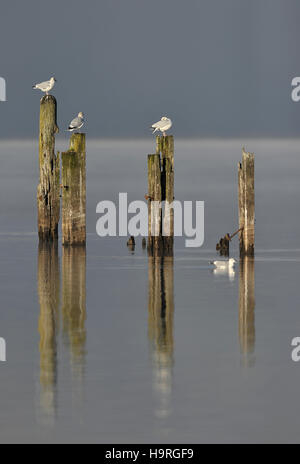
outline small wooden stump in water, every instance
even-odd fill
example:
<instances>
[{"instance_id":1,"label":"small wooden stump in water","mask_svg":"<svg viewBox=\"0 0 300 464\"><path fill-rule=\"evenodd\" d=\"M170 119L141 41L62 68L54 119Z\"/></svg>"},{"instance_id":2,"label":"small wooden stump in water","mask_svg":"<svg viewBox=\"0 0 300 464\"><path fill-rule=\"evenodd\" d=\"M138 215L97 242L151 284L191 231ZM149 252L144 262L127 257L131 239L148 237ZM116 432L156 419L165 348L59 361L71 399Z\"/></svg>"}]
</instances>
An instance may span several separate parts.
<instances>
[{"instance_id":1,"label":"small wooden stump in water","mask_svg":"<svg viewBox=\"0 0 300 464\"><path fill-rule=\"evenodd\" d=\"M222 237L218 243L216 245L216 250L219 251L220 255L225 256L229 256L229 246L230 242L234 236L235 236L244 229L240 228L232 234L227 233L224 237Z\"/></svg>"},{"instance_id":2,"label":"small wooden stump in water","mask_svg":"<svg viewBox=\"0 0 300 464\"><path fill-rule=\"evenodd\" d=\"M40 178L37 193L38 225L38 230L39 238L43 240L52 240L58 237L58 226L60 213L59 180L60 175L59 170L59 154L55 155L55 135L59 130L57 126L57 103L55 98L51 95L46 95L41 99L40 104L39 146L39 160Z\"/></svg>"},{"instance_id":3,"label":"small wooden stump in water","mask_svg":"<svg viewBox=\"0 0 300 464\"><path fill-rule=\"evenodd\" d=\"M70 143L70 147L68 151L62 153L62 242L64 246L73 245L83 245L86 241L86 159L85 134L79 133L75 133L71 135Z\"/></svg>"},{"instance_id":4,"label":"small wooden stump in water","mask_svg":"<svg viewBox=\"0 0 300 464\"><path fill-rule=\"evenodd\" d=\"M128 250L134 251L135 249L135 240L134 236L130 236L130 237L127 242L127 247L130 249Z\"/></svg>"},{"instance_id":5,"label":"small wooden stump in water","mask_svg":"<svg viewBox=\"0 0 300 464\"><path fill-rule=\"evenodd\" d=\"M242 162L238 164L238 176L239 198L239 226L242 230L240 234L240 256L254 256L255 232L255 201L254 178L254 154L246 152L243 147L242 156Z\"/></svg>"},{"instance_id":6,"label":"small wooden stump in water","mask_svg":"<svg viewBox=\"0 0 300 464\"><path fill-rule=\"evenodd\" d=\"M229 248L230 238L230 234L227 233L225 236L220 239L216 246L216 250L219 251L220 255L225 256L229 256Z\"/></svg>"}]
</instances>

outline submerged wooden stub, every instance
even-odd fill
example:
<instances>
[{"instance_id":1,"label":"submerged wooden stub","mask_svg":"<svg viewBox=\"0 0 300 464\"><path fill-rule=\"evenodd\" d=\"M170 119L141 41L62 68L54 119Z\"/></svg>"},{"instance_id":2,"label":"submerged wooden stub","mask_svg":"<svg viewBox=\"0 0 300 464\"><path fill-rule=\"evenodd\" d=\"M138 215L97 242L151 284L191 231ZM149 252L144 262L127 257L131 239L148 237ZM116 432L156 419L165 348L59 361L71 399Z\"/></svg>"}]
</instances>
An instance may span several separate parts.
<instances>
[{"instance_id":1,"label":"submerged wooden stub","mask_svg":"<svg viewBox=\"0 0 300 464\"><path fill-rule=\"evenodd\" d=\"M216 245L216 250L219 251L220 255L223 256L229 256L229 244L231 239L229 233L228 233L223 237L222 237L218 243Z\"/></svg>"},{"instance_id":2,"label":"submerged wooden stub","mask_svg":"<svg viewBox=\"0 0 300 464\"><path fill-rule=\"evenodd\" d=\"M161 165L160 154L148 154L148 246L149 254L160 254L163 248L162 233L162 216L161 203L162 199L161 176Z\"/></svg>"},{"instance_id":3,"label":"submerged wooden stub","mask_svg":"<svg viewBox=\"0 0 300 464\"><path fill-rule=\"evenodd\" d=\"M253 356L255 344L255 279L254 258L249 257L245 257L240 260L239 285L239 336L241 353L243 356L243 360L246 365L251 365L254 361Z\"/></svg>"},{"instance_id":4,"label":"submerged wooden stub","mask_svg":"<svg viewBox=\"0 0 300 464\"><path fill-rule=\"evenodd\" d=\"M73 245L83 245L86 241L86 159L85 134L77 133L71 135L69 151L62 153L62 242L64 246Z\"/></svg>"},{"instance_id":5,"label":"submerged wooden stub","mask_svg":"<svg viewBox=\"0 0 300 464\"><path fill-rule=\"evenodd\" d=\"M149 255L173 255L174 228L174 211L173 207L174 193L174 141L173 136L156 136L156 154L148 155L148 249ZM164 202L164 212L162 215L162 202Z\"/></svg>"},{"instance_id":6,"label":"submerged wooden stub","mask_svg":"<svg viewBox=\"0 0 300 464\"><path fill-rule=\"evenodd\" d=\"M240 233L240 256L254 256L255 232L255 201L254 178L254 154L246 152L243 147L242 157L242 161L238 166L238 176L239 198L239 228L242 229Z\"/></svg>"},{"instance_id":7,"label":"submerged wooden stub","mask_svg":"<svg viewBox=\"0 0 300 464\"><path fill-rule=\"evenodd\" d=\"M38 221L38 233L41 240L52 240L58 236L58 226L60 213L59 180L59 154L55 155L55 135L58 131L57 122L57 106L56 99L51 95L46 95L41 99L40 106L39 146L39 160L40 178L37 193Z\"/></svg>"}]
</instances>

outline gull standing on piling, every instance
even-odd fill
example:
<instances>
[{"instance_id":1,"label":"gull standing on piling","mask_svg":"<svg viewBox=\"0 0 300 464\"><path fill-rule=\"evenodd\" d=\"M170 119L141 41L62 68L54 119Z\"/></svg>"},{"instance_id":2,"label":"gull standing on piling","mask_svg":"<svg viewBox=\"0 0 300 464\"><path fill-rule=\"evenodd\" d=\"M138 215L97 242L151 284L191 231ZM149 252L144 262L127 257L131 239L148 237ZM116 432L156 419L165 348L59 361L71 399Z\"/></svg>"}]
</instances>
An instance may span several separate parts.
<instances>
[{"instance_id":1,"label":"gull standing on piling","mask_svg":"<svg viewBox=\"0 0 300 464\"><path fill-rule=\"evenodd\" d=\"M78 130L83 126L84 122L84 114L81 112L79 112L77 117L73 119L69 125L68 129L66 130L71 132L77 130Z\"/></svg>"},{"instance_id":2,"label":"gull standing on piling","mask_svg":"<svg viewBox=\"0 0 300 464\"><path fill-rule=\"evenodd\" d=\"M151 129L152 129L152 133L154 133L158 131L161 131L163 134L163 136L166 136L166 131L170 129L172 126L172 122L170 118L163 116L160 121L156 122L157 123L152 124Z\"/></svg>"},{"instance_id":3,"label":"gull standing on piling","mask_svg":"<svg viewBox=\"0 0 300 464\"><path fill-rule=\"evenodd\" d=\"M36 89L42 90L41 91L46 93L46 95L48 95L50 90L54 87L56 81L55 77L51 77L50 80L36 84L31 88Z\"/></svg>"}]
</instances>

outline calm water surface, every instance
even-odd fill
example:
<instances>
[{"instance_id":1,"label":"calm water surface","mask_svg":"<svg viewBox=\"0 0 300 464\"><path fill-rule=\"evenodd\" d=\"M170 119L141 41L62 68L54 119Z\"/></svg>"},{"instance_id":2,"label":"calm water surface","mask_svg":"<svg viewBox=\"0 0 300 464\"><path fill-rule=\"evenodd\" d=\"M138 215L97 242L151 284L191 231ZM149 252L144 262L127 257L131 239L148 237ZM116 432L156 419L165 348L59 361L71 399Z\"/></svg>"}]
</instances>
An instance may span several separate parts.
<instances>
[{"instance_id":1,"label":"calm water surface","mask_svg":"<svg viewBox=\"0 0 300 464\"><path fill-rule=\"evenodd\" d=\"M205 243L201 249L185 249L183 239L176 240L174 257L153 262L143 250L139 238L134 253L127 249L125 238L98 238L95 232L97 203L102 200L118 200L118 192L128 192L129 201L143 198L146 191L146 154L153 152L154 141L89 141L87 153L87 218L88 234L87 249L62 250L61 243L50 248L39 246L36 234L36 215L35 200L38 177L37 143L4 140L0 144L1 169L0 174L0 334L7 342L7 363L0 362L0 442L175 442L298 442L300 425L300 365L291 361L291 338L300 335L299 280L300 274L299 213L300 183L299 140L177 140L175 146L175 184L176 200L205 200ZM215 245L221 236L237 229L237 167L243 144L256 154L256 257L237 267L231 275L214 273L206 262L216 256ZM230 254L239 257L235 238ZM58 139L58 150L66 148L66 141Z\"/></svg>"}]
</instances>

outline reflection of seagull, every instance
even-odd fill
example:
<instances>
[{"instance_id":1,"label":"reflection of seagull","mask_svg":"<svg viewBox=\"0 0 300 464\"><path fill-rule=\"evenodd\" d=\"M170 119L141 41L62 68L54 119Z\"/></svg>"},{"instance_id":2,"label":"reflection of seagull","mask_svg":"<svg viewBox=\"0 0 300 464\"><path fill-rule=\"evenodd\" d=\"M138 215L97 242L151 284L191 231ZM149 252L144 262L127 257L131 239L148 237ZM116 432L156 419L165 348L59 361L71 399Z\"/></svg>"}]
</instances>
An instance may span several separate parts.
<instances>
[{"instance_id":1,"label":"reflection of seagull","mask_svg":"<svg viewBox=\"0 0 300 464\"><path fill-rule=\"evenodd\" d=\"M213 274L216 276L228 276L230 281L234 281L235 277L235 272L234 267L228 267L226 268L214 268L213 270Z\"/></svg>"},{"instance_id":2,"label":"reflection of seagull","mask_svg":"<svg viewBox=\"0 0 300 464\"><path fill-rule=\"evenodd\" d=\"M51 77L50 80L36 84L33 87L33 89L37 89L41 90L41 91L46 93L47 96L48 94L48 92L53 88L56 81L55 77Z\"/></svg>"},{"instance_id":3,"label":"reflection of seagull","mask_svg":"<svg viewBox=\"0 0 300 464\"><path fill-rule=\"evenodd\" d=\"M161 120L153 124L152 123L151 130L152 128L152 133L154 133L158 131L161 131L165 137L166 133L165 132L172 127L172 120L166 117L162 117Z\"/></svg>"},{"instance_id":4,"label":"reflection of seagull","mask_svg":"<svg viewBox=\"0 0 300 464\"><path fill-rule=\"evenodd\" d=\"M228 260L210 261L209 263L214 265L216 269L225 270L232 269L237 261L233 258L231 258Z\"/></svg>"},{"instance_id":5,"label":"reflection of seagull","mask_svg":"<svg viewBox=\"0 0 300 464\"><path fill-rule=\"evenodd\" d=\"M73 119L69 125L68 129L66 130L71 131L78 130L83 126L84 122L84 116L82 112L79 112L77 117Z\"/></svg>"}]
</instances>

